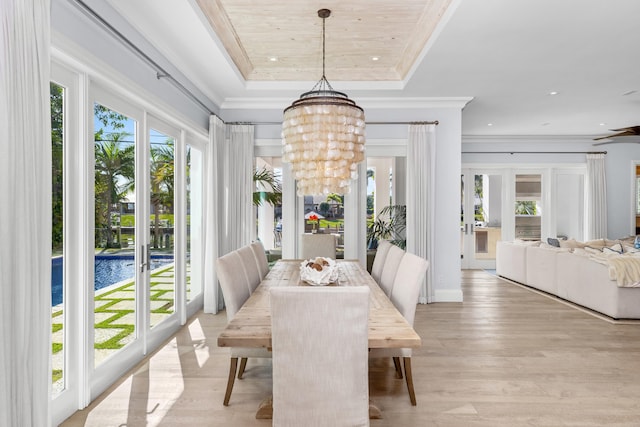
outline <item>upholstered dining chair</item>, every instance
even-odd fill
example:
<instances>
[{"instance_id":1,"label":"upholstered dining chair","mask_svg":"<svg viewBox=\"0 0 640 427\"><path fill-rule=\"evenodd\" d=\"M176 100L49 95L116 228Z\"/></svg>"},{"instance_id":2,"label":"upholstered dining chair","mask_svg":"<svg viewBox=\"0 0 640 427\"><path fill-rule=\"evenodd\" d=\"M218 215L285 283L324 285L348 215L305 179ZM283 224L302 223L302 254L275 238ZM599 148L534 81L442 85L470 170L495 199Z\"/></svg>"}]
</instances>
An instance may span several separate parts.
<instances>
[{"instance_id":1,"label":"upholstered dining chair","mask_svg":"<svg viewBox=\"0 0 640 427\"><path fill-rule=\"evenodd\" d=\"M238 251L232 251L216 260L216 270L225 301L227 319L229 323L238 311L249 297L251 292L247 277L244 270L242 258ZM271 352L263 348L244 348L230 347L230 367L227 385L223 402L225 406L228 406L231 394L233 389L235 378L237 371L238 378L242 379L248 358L271 358ZM240 358L240 369L238 369L238 361Z\"/></svg>"},{"instance_id":2,"label":"upholstered dining chair","mask_svg":"<svg viewBox=\"0 0 640 427\"><path fill-rule=\"evenodd\" d=\"M251 294L257 288L260 283L262 279L258 264L253 250L250 244L237 249L237 251L241 258L242 266L247 277L247 282Z\"/></svg>"},{"instance_id":3,"label":"upholstered dining chair","mask_svg":"<svg viewBox=\"0 0 640 427\"><path fill-rule=\"evenodd\" d=\"M335 259L336 257L336 237L331 234L302 234L301 238L302 256L303 259L309 259L317 257L323 257Z\"/></svg>"},{"instance_id":4,"label":"upholstered dining chair","mask_svg":"<svg viewBox=\"0 0 640 427\"><path fill-rule=\"evenodd\" d=\"M408 323L413 326L421 285L426 274L429 264L427 260L407 252L403 256L399 265L397 274L394 281L390 298L392 302ZM369 358L386 358L391 357L393 360L397 377L402 379L402 370L400 364L400 358L402 358L404 367L404 374L410 399L412 405L416 406L416 399L413 384L411 365L411 355L412 353L410 348L391 348L387 349L375 348L370 350Z\"/></svg>"},{"instance_id":5,"label":"upholstered dining chair","mask_svg":"<svg viewBox=\"0 0 640 427\"><path fill-rule=\"evenodd\" d=\"M384 263L387 255L390 248L393 244L386 240L380 240L377 247L375 256L373 262L371 271L371 275L377 283L380 283L380 279L382 274Z\"/></svg>"},{"instance_id":6,"label":"upholstered dining chair","mask_svg":"<svg viewBox=\"0 0 640 427\"><path fill-rule=\"evenodd\" d=\"M257 240L250 244L250 246L253 251L255 258L257 262L260 275L261 279L265 278L269 271L268 259L263 245L261 241Z\"/></svg>"},{"instance_id":7,"label":"upholstered dining chair","mask_svg":"<svg viewBox=\"0 0 640 427\"><path fill-rule=\"evenodd\" d=\"M398 247L398 246L391 244L386 255L382 269L379 282L378 283L388 297L391 295L394 282L400 263L405 253L406 252Z\"/></svg>"},{"instance_id":8,"label":"upholstered dining chair","mask_svg":"<svg viewBox=\"0 0 640 427\"><path fill-rule=\"evenodd\" d=\"M368 355L369 288L365 286L347 287L273 287L270 292L273 360L273 427L283 427L315 426L338 427L369 426Z\"/></svg>"}]
</instances>

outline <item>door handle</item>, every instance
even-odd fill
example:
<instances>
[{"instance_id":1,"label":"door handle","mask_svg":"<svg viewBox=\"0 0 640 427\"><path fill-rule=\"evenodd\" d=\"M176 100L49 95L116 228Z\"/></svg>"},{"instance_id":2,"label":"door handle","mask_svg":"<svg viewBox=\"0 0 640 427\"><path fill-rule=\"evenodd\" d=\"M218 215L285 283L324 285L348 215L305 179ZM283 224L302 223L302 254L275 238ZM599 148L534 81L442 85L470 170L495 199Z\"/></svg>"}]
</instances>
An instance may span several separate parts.
<instances>
[{"instance_id":1,"label":"door handle","mask_svg":"<svg viewBox=\"0 0 640 427\"><path fill-rule=\"evenodd\" d=\"M464 234L467 235L468 233L468 224L465 223L464 226Z\"/></svg>"},{"instance_id":2,"label":"door handle","mask_svg":"<svg viewBox=\"0 0 640 427\"><path fill-rule=\"evenodd\" d=\"M147 265L147 259L148 254L145 255L145 245L141 245L141 257L142 261L140 264L140 273L143 273L146 265Z\"/></svg>"}]
</instances>

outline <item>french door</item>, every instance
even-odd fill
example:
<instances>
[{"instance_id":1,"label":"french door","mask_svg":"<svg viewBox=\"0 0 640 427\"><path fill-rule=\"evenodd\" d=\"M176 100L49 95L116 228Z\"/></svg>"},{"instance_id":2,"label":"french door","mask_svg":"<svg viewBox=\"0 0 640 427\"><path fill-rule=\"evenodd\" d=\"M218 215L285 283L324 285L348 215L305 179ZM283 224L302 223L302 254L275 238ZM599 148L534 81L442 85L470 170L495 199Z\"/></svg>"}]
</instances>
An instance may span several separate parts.
<instances>
[{"instance_id":1,"label":"french door","mask_svg":"<svg viewBox=\"0 0 640 427\"><path fill-rule=\"evenodd\" d=\"M463 269L473 269L480 268L495 269L495 250L497 241L501 240L503 223L502 216L503 191L504 179L503 172L496 170L492 171L477 169L463 169L461 177L461 222L460 228L461 250L461 264Z\"/></svg>"},{"instance_id":2,"label":"french door","mask_svg":"<svg viewBox=\"0 0 640 427\"><path fill-rule=\"evenodd\" d=\"M184 139L179 130L139 109L99 87L92 87L93 127L93 242L93 274L87 289L89 328L87 336L87 368L92 397L102 391L112 380L114 375L121 375L135 361L165 339L178 325L186 309L185 250L177 257L177 247L186 247L185 226L176 226L187 222L185 202L176 195L187 193L176 188L185 186L186 160Z\"/></svg>"}]
</instances>

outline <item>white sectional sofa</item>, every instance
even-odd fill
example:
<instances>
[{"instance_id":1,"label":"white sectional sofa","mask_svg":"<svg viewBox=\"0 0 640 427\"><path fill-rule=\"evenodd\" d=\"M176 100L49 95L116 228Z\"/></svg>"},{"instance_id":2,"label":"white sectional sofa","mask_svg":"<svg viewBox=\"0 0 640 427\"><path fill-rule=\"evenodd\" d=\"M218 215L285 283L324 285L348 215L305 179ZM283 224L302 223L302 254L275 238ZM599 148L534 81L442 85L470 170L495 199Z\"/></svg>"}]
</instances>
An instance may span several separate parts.
<instances>
[{"instance_id":1,"label":"white sectional sofa","mask_svg":"<svg viewBox=\"0 0 640 427\"><path fill-rule=\"evenodd\" d=\"M551 248L546 245L540 247L540 242L509 242L499 241L497 245L496 272L500 276L545 292L616 319L640 319L640 287L620 287L616 280L610 279L609 267L583 254L573 253L575 249L567 248Z\"/></svg>"}]
</instances>

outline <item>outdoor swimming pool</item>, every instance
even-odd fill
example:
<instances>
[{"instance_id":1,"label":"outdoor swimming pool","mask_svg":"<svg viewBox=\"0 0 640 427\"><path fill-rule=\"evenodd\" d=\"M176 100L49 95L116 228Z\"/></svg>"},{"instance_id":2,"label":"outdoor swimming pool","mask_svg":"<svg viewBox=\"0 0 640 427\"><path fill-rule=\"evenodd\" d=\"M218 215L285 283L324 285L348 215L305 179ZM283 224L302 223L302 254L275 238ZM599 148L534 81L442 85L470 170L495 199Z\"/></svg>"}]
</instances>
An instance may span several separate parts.
<instances>
[{"instance_id":1,"label":"outdoor swimming pool","mask_svg":"<svg viewBox=\"0 0 640 427\"><path fill-rule=\"evenodd\" d=\"M133 278L135 269L134 262L134 257L131 255L97 255L95 258L95 266L94 270L95 278L95 284L94 289L97 290L121 281ZM52 258L51 288L52 306L62 303L63 297L62 287L63 283L63 257ZM151 256L151 270L155 269L163 265L173 262L173 256Z\"/></svg>"}]
</instances>

